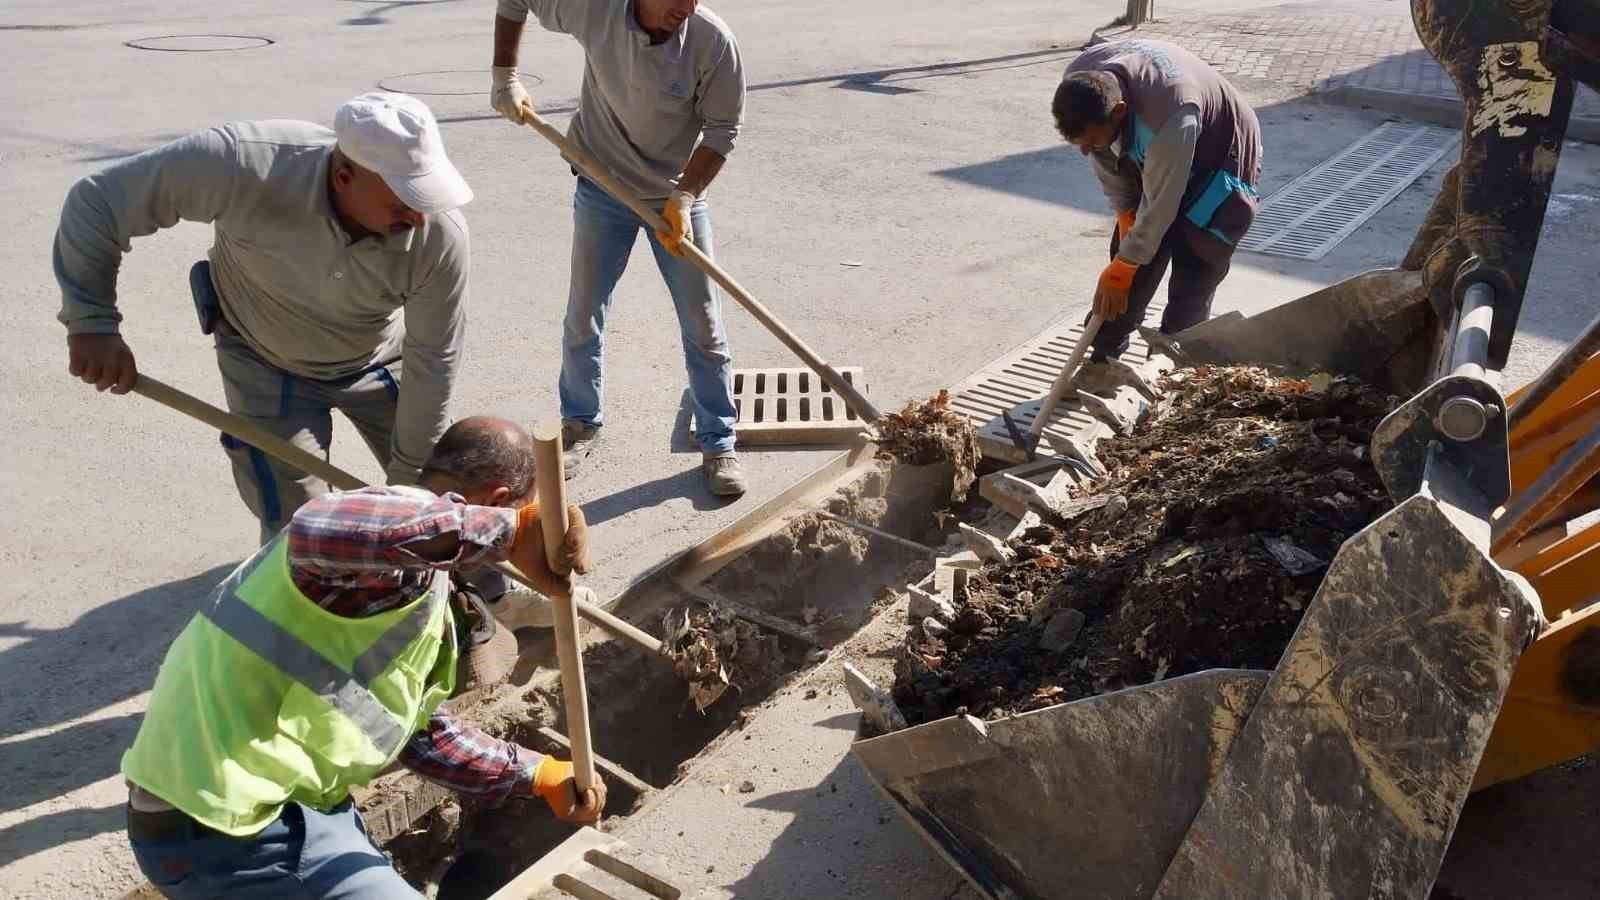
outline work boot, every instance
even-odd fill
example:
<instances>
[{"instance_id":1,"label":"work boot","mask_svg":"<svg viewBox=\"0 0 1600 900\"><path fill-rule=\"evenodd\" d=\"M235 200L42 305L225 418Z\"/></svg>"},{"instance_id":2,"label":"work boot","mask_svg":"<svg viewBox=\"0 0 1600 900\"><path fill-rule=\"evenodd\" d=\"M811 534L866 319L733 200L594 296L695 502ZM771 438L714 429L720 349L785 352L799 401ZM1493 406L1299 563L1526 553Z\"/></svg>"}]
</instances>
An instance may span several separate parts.
<instances>
[{"instance_id":1,"label":"work boot","mask_svg":"<svg viewBox=\"0 0 1600 900\"><path fill-rule=\"evenodd\" d=\"M565 479L571 479L580 466L597 447L600 440L601 426L594 425L571 419L564 419L562 423L563 465L563 474Z\"/></svg>"},{"instance_id":2,"label":"work boot","mask_svg":"<svg viewBox=\"0 0 1600 900\"><path fill-rule=\"evenodd\" d=\"M550 599L522 584L512 583L503 595L488 605L495 619L507 630L514 630L525 627L540 629L551 628L554 623L553 612Z\"/></svg>"},{"instance_id":3,"label":"work boot","mask_svg":"<svg viewBox=\"0 0 1600 900\"><path fill-rule=\"evenodd\" d=\"M733 450L706 453L703 458L702 469L706 479L708 488L714 496L740 496L748 489L741 466Z\"/></svg>"}]
</instances>

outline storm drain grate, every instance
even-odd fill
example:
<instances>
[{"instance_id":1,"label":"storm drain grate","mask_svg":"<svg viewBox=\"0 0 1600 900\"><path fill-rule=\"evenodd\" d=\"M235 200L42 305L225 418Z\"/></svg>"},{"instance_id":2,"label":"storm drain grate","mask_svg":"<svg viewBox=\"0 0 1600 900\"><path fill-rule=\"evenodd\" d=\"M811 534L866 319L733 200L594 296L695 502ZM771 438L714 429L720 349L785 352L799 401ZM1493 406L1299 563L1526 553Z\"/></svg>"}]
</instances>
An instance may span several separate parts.
<instances>
[{"instance_id":1,"label":"storm drain grate","mask_svg":"<svg viewBox=\"0 0 1600 900\"><path fill-rule=\"evenodd\" d=\"M813 371L804 368L735 369L733 396L738 418L737 433L740 444L798 444L847 442L856 438L865 426L837 393ZM867 388L862 367L838 367L842 378L865 395Z\"/></svg>"},{"instance_id":2,"label":"storm drain grate","mask_svg":"<svg viewBox=\"0 0 1600 900\"><path fill-rule=\"evenodd\" d=\"M1238 246L1241 250L1317 261L1374 215L1458 144L1460 132L1427 125L1386 122L1345 150L1297 178L1264 200L1250 230Z\"/></svg>"},{"instance_id":3,"label":"storm drain grate","mask_svg":"<svg viewBox=\"0 0 1600 900\"><path fill-rule=\"evenodd\" d=\"M951 408L971 421L977 430L980 449L986 457L1022 463L1026 453L1015 446L1004 423L1003 413L1010 412L1018 428L1025 432L1031 425L1046 394L1084 331L1081 318L1069 315L1054 322L1034 338L1003 355L968 378L952 391ZM1067 399L1055 407L1044 433L1091 448L1094 441L1112 432L1076 399ZM1122 358L1135 364L1147 358L1151 350L1141 336L1135 332ZM1161 302L1151 302L1146 314L1146 321L1159 323L1165 306ZM1048 442L1042 440L1037 451L1042 457L1054 455Z\"/></svg>"}]
</instances>

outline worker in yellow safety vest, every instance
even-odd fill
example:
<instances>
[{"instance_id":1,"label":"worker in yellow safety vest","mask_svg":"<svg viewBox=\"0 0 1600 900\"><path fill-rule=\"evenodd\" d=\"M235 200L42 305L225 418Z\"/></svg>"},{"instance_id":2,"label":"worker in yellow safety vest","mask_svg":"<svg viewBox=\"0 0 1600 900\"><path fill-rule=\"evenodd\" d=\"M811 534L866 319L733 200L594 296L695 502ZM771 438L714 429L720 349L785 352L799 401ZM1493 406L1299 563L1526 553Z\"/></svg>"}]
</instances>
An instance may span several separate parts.
<instances>
[{"instance_id":1,"label":"worker in yellow safety vest","mask_svg":"<svg viewBox=\"0 0 1600 900\"><path fill-rule=\"evenodd\" d=\"M509 421L477 416L448 428L423 468L418 487L376 487L316 496L299 509L282 532L241 565L212 593L175 641L161 666L143 723L121 766L130 787L127 831L137 862L150 881L168 898L338 897L353 900L421 896L401 878L368 836L349 794L397 761L425 778L492 804L517 796L542 797L560 819L577 823L597 822L606 800L603 782L579 798L570 764L493 737L439 710L454 688L458 645L451 572L508 560L550 595L588 566L585 520L574 505L556 571L547 565L533 490L533 445L526 432Z\"/></svg>"}]
</instances>

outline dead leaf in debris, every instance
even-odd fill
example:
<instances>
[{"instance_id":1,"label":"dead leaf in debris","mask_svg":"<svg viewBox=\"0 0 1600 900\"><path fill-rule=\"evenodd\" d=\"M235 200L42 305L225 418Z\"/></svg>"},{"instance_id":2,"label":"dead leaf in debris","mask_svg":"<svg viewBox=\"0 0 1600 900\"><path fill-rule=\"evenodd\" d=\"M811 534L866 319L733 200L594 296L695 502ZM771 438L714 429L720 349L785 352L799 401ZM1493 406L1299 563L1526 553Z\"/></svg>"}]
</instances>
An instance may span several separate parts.
<instances>
[{"instance_id":1,"label":"dead leaf in debris","mask_svg":"<svg viewBox=\"0 0 1600 900\"><path fill-rule=\"evenodd\" d=\"M1043 554L1031 560L1037 568L1053 570L1061 568L1062 562L1058 557L1048 554Z\"/></svg>"},{"instance_id":2,"label":"dead leaf in debris","mask_svg":"<svg viewBox=\"0 0 1600 900\"><path fill-rule=\"evenodd\" d=\"M1334 378L1328 373L1317 373L1310 376L1307 380L1310 392L1316 394L1321 394L1326 393L1331 386Z\"/></svg>"},{"instance_id":3,"label":"dead leaf in debris","mask_svg":"<svg viewBox=\"0 0 1600 900\"><path fill-rule=\"evenodd\" d=\"M690 697L696 707L697 712L702 713L725 693L729 685L725 670L719 667L716 680L704 680L690 685Z\"/></svg>"}]
</instances>

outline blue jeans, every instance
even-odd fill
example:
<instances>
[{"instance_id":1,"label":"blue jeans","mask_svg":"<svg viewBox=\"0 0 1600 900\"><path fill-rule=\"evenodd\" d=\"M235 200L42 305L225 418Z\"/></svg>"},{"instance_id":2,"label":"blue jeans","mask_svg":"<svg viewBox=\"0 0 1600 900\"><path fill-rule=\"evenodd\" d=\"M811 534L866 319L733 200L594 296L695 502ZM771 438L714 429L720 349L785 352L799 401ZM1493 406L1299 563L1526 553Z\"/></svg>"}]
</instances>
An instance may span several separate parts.
<instances>
[{"instance_id":1,"label":"blue jeans","mask_svg":"<svg viewBox=\"0 0 1600 900\"><path fill-rule=\"evenodd\" d=\"M325 814L291 801L277 819L256 835L240 839L193 827L186 837L160 842L129 840L142 872L163 895L174 900L298 898L336 900L380 900L422 897L399 876L383 853L371 843L353 803L349 800Z\"/></svg>"},{"instance_id":2,"label":"blue jeans","mask_svg":"<svg viewBox=\"0 0 1600 900\"><path fill-rule=\"evenodd\" d=\"M703 451L713 454L734 450L736 414L733 398L731 356L721 312L721 294L712 280L687 260L671 255L637 215L588 180L579 177L574 200L574 229L569 298L564 326L562 371L558 382L562 418L597 425L602 424L604 328L616 284L625 269L639 230L644 230L677 312L695 418L696 437ZM697 200L690 211L695 244L708 256L713 256L713 234L709 208L704 200Z\"/></svg>"}]
</instances>

